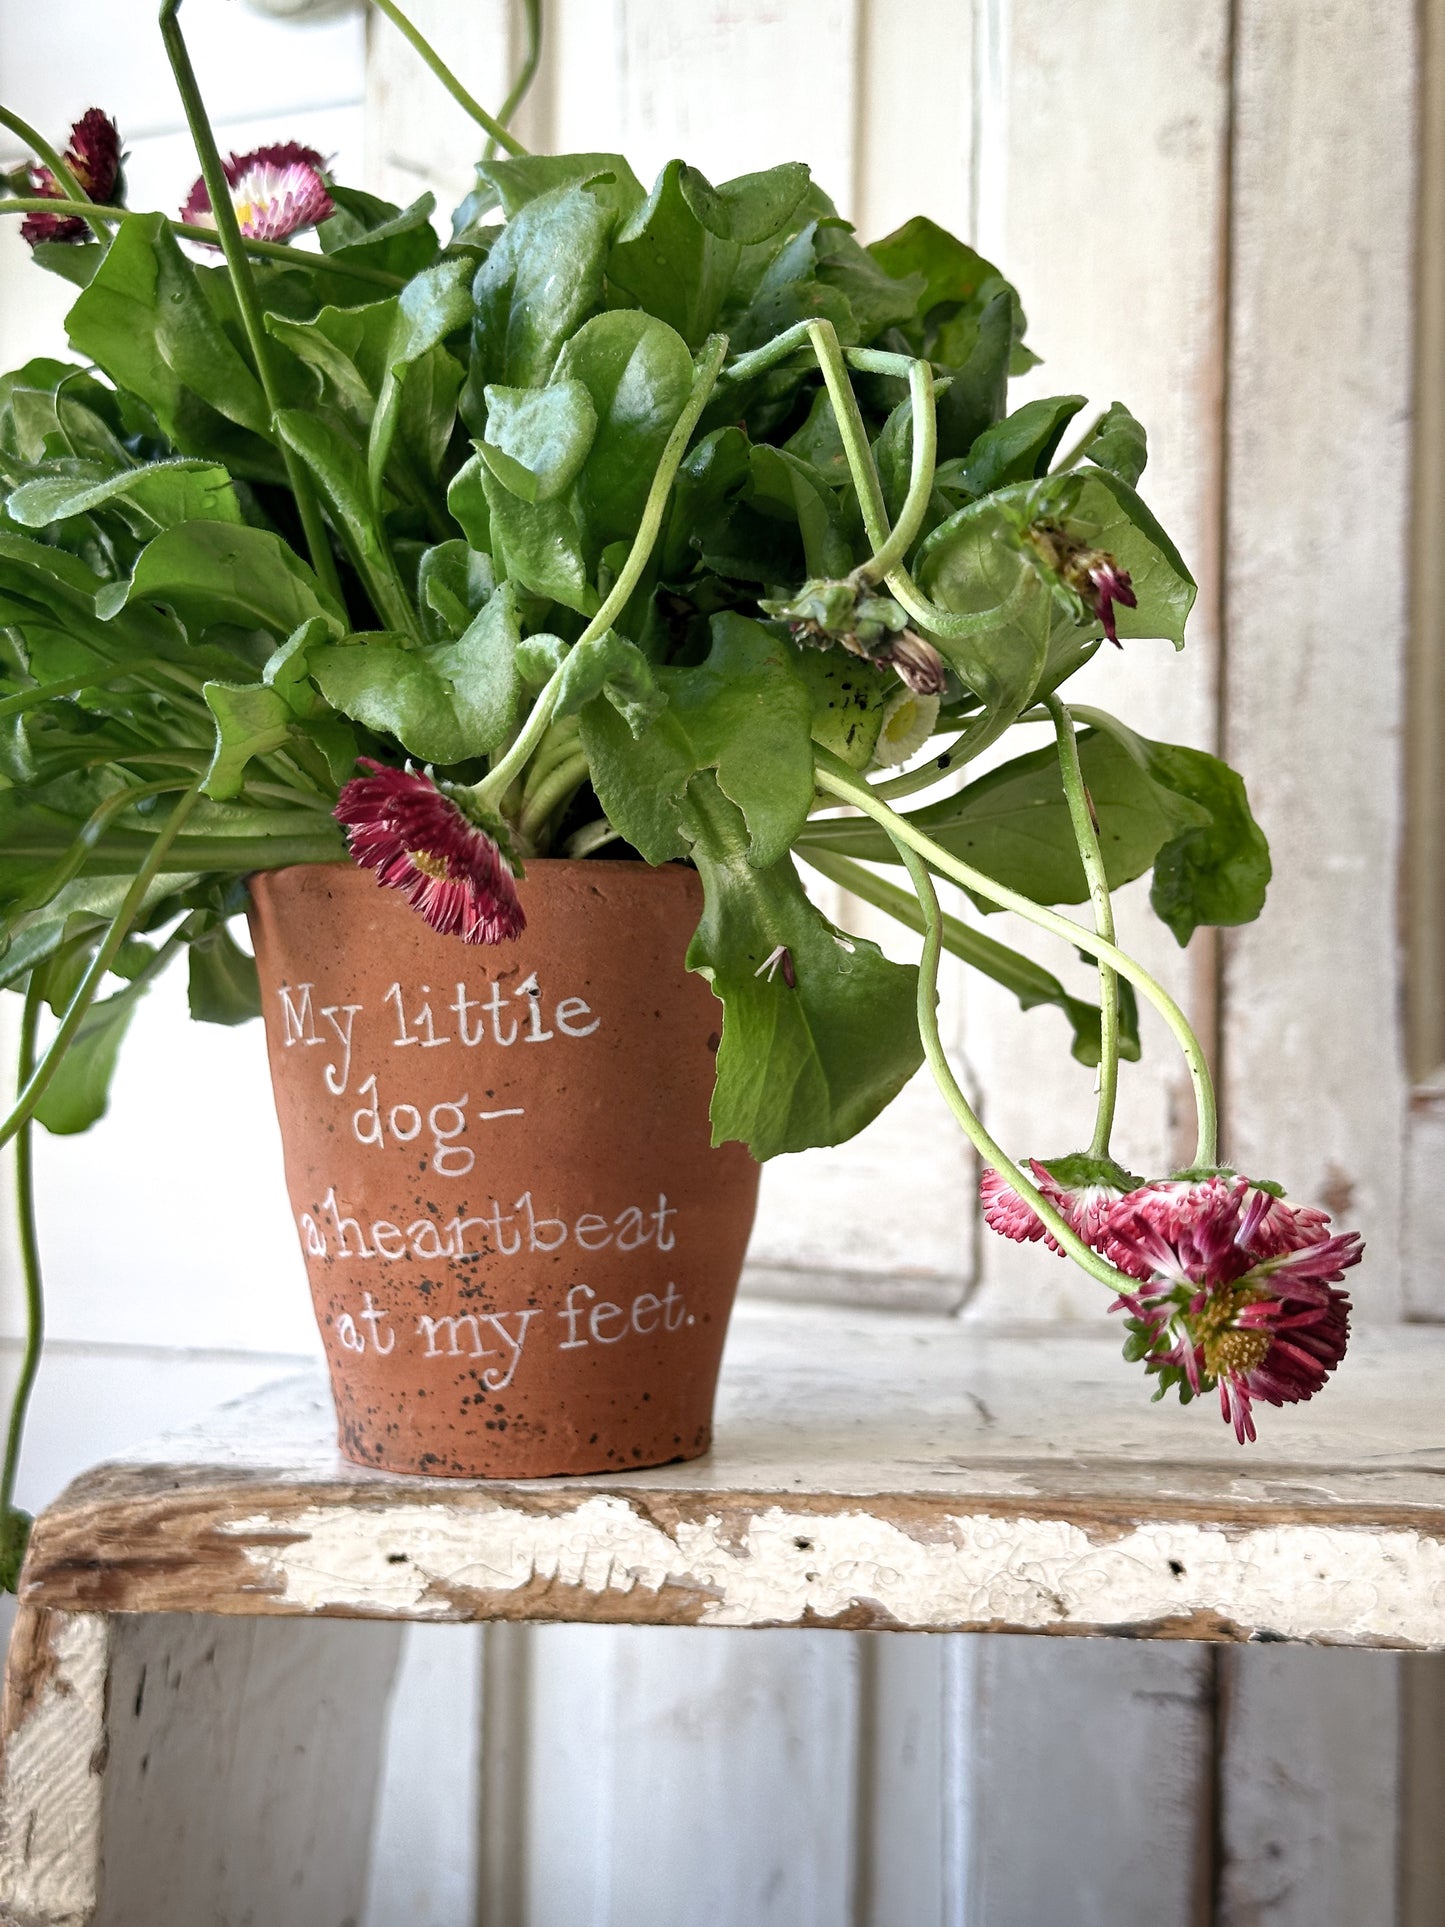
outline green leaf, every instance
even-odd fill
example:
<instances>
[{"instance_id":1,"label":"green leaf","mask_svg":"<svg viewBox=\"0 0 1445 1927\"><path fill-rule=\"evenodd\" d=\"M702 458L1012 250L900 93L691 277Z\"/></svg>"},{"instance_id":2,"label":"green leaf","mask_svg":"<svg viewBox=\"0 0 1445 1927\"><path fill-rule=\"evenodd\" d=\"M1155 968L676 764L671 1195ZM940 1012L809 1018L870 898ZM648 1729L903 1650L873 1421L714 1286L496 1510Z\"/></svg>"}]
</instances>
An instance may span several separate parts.
<instances>
[{"instance_id":1,"label":"green leaf","mask_svg":"<svg viewBox=\"0 0 1445 1927\"><path fill-rule=\"evenodd\" d=\"M578 712L599 695L604 696L626 723L634 738L640 737L665 707L668 699L658 685L648 661L636 645L609 629L600 636L578 644L567 654L554 715L559 719Z\"/></svg>"},{"instance_id":2,"label":"green leaf","mask_svg":"<svg viewBox=\"0 0 1445 1927\"><path fill-rule=\"evenodd\" d=\"M877 743L886 704L900 686L892 670L880 670L861 658L842 651L798 647L794 665L810 691L812 703L811 733L813 741L835 754L851 768L861 770L868 766Z\"/></svg>"},{"instance_id":3,"label":"green leaf","mask_svg":"<svg viewBox=\"0 0 1445 1927\"><path fill-rule=\"evenodd\" d=\"M373 495L379 499L380 484L400 425L404 389L414 365L442 351L446 338L466 325L472 314L470 286L472 267L469 258L445 259L416 275L399 294L387 349L385 370L368 440L367 468ZM440 446L424 451L439 459L447 437L429 437ZM449 391L452 409L461 383L460 371ZM450 411L445 426L450 429Z\"/></svg>"},{"instance_id":4,"label":"green leaf","mask_svg":"<svg viewBox=\"0 0 1445 1927\"><path fill-rule=\"evenodd\" d=\"M576 500L587 553L593 558L612 540L630 540L635 534L663 447L691 392L694 376L693 360L681 336L663 321L635 310L618 310L594 317L582 326L565 345L556 363L556 379L581 383L590 397L596 418L596 430L576 485Z\"/></svg>"},{"instance_id":5,"label":"green leaf","mask_svg":"<svg viewBox=\"0 0 1445 1927\"><path fill-rule=\"evenodd\" d=\"M180 452L223 459L246 472L279 473L279 465L266 446L271 414L259 382L224 330L163 215L132 216L119 227L92 282L71 307L66 326L73 347L100 366L120 388L142 398Z\"/></svg>"},{"instance_id":6,"label":"green leaf","mask_svg":"<svg viewBox=\"0 0 1445 1927\"><path fill-rule=\"evenodd\" d=\"M897 278L882 266L876 255L858 243L847 224L840 221L820 221L816 240L818 280L846 297L861 343L875 340L884 330L913 318L926 284L923 274L912 273Z\"/></svg>"},{"instance_id":7,"label":"green leaf","mask_svg":"<svg viewBox=\"0 0 1445 1927\"><path fill-rule=\"evenodd\" d=\"M645 203L637 208L622 228L607 257L607 277L612 288L669 325L682 337L690 351L699 348L716 323L741 258L741 243L732 237L729 211L723 199L697 170L676 159L665 165Z\"/></svg>"},{"instance_id":8,"label":"green leaf","mask_svg":"<svg viewBox=\"0 0 1445 1927\"><path fill-rule=\"evenodd\" d=\"M601 301L606 247L615 216L613 210L587 189L571 184L541 194L519 210L476 275L473 294L476 315L468 393L475 396L477 407L463 412L478 431L484 418L483 391L489 382L514 387L541 385L550 377L560 349Z\"/></svg>"},{"instance_id":9,"label":"green leaf","mask_svg":"<svg viewBox=\"0 0 1445 1927\"><path fill-rule=\"evenodd\" d=\"M702 666L655 672L669 704L637 741L610 704L594 701L581 714L581 737L598 797L608 818L653 865L688 854L690 839L684 815L688 786L698 771L713 770L723 794L741 810L751 842L752 861L765 868L781 859L807 818L813 797L810 696L791 660L790 646L747 619L728 613L713 618L711 653Z\"/></svg>"},{"instance_id":10,"label":"green leaf","mask_svg":"<svg viewBox=\"0 0 1445 1927\"><path fill-rule=\"evenodd\" d=\"M133 601L153 601L170 606L187 625L229 624L266 631L280 640L312 617L325 618L337 634L344 626L341 613L330 601L311 570L278 534L266 529L194 521L161 533L142 551L129 580L108 585L96 596L96 612L107 621Z\"/></svg>"},{"instance_id":11,"label":"green leaf","mask_svg":"<svg viewBox=\"0 0 1445 1927\"><path fill-rule=\"evenodd\" d=\"M479 477L489 509L488 540L498 571L531 593L555 601L588 618L597 611L600 599L588 580L578 519L567 502L556 500L526 504L483 466Z\"/></svg>"},{"instance_id":12,"label":"green leaf","mask_svg":"<svg viewBox=\"0 0 1445 1927\"><path fill-rule=\"evenodd\" d=\"M871 245L869 251L889 274L899 279L915 274L923 276L924 288L917 305L917 321L905 329L914 348L947 368L960 368L977 338L980 316L1001 291L1009 300L1011 353L1007 372L1022 373L1038 359L1022 346L1026 323L1017 292L988 260L926 217L914 217L889 236Z\"/></svg>"},{"instance_id":13,"label":"green leaf","mask_svg":"<svg viewBox=\"0 0 1445 1927\"><path fill-rule=\"evenodd\" d=\"M514 658L520 637L514 585L503 582L458 641L408 649L400 638L386 635L313 650L308 659L311 672L329 703L366 727L392 736L412 755L425 762L450 766L494 749L517 727L522 694Z\"/></svg>"},{"instance_id":14,"label":"green leaf","mask_svg":"<svg viewBox=\"0 0 1445 1927\"><path fill-rule=\"evenodd\" d=\"M253 757L269 754L287 743L295 717L283 695L266 684L242 685L211 681L203 685L203 696L216 721L216 747L202 792L217 800L229 800L238 795L243 787L246 767Z\"/></svg>"},{"instance_id":15,"label":"green leaf","mask_svg":"<svg viewBox=\"0 0 1445 1927\"><path fill-rule=\"evenodd\" d=\"M238 946L224 923L218 923L215 928L190 943L188 950L189 985L188 996L190 1017L198 1021L234 1027L262 1014L256 960Z\"/></svg>"},{"instance_id":16,"label":"green leaf","mask_svg":"<svg viewBox=\"0 0 1445 1927\"><path fill-rule=\"evenodd\" d=\"M485 484L486 468L479 454L472 454L452 480L447 489L447 508L473 550L489 554L492 548L490 511Z\"/></svg>"},{"instance_id":17,"label":"green leaf","mask_svg":"<svg viewBox=\"0 0 1445 1927\"><path fill-rule=\"evenodd\" d=\"M1198 814L1161 847L1155 859L1150 905L1183 947L1200 925L1233 927L1253 920L1262 912L1272 871L1268 842L1251 813L1243 779L1223 761L1199 749L1145 739L1105 712L1090 709L1088 716L1129 754L1164 797L1191 808Z\"/></svg>"},{"instance_id":18,"label":"green leaf","mask_svg":"<svg viewBox=\"0 0 1445 1927\"><path fill-rule=\"evenodd\" d=\"M958 357L950 387L940 397L937 409L939 461L965 457L980 433L1003 416L1014 344L1013 331L1016 300L1008 286L1001 286L969 319L966 330L955 325L949 350Z\"/></svg>"},{"instance_id":19,"label":"green leaf","mask_svg":"<svg viewBox=\"0 0 1445 1927\"><path fill-rule=\"evenodd\" d=\"M840 934L807 899L790 855L759 868L742 815L708 774L693 777L684 806L688 839L705 888L705 910L688 953L688 967L705 976L724 1005L724 1020L711 1113L714 1143L740 1139L758 1159L844 1141L870 1122L905 1085L923 1058L916 1020L917 970L888 961L872 943ZM787 950L792 982L772 958L780 945Z\"/></svg>"},{"instance_id":20,"label":"green leaf","mask_svg":"<svg viewBox=\"0 0 1445 1927\"><path fill-rule=\"evenodd\" d=\"M1130 488L1136 487L1147 461L1147 435L1144 427L1122 403L1114 402L1102 417L1080 452L1082 457L1115 474Z\"/></svg>"},{"instance_id":21,"label":"green leaf","mask_svg":"<svg viewBox=\"0 0 1445 1927\"><path fill-rule=\"evenodd\" d=\"M496 584L490 556L473 550L463 541L449 541L427 549L420 559L417 594L427 641L458 639L495 590Z\"/></svg>"},{"instance_id":22,"label":"green leaf","mask_svg":"<svg viewBox=\"0 0 1445 1927\"><path fill-rule=\"evenodd\" d=\"M83 1133L106 1112L119 1051L144 987L130 988L91 1005L33 1115L55 1136Z\"/></svg>"},{"instance_id":23,"label":"green leaf","mask_svg":"<svg viewBox=\"0 0 1445 1927\"><path fill-rule=\"evenodd\" d=\"M597 414L589 388L580 380L559 378L546 388L509 388L494 384L485 389L487 416L485 437L478 451L498 480L523 501L533 503L554 499L568 490L580 472L597 431Z\"/></svg>"},{"instance_id":24,"label":"green leaf","mask_svg":"<svg viewBox=\"0 0 1445 1927\"><path fill-rule=\"evenodd\" d=\"M1047 906L1083 902L1089 896L1060 777L1056 748L1050 746L1010 760L942 801L910 813L910 821L950 852L997 881ZM1145 873L1163 847L1182 832L1207 825L1209 815L1199 805L1154 783L1126 747L1112 737L1090 729L1079 736L1080 762L1099 822L1099 838L1109 884L1116 888ZM810 828L807 840L865 861L897 862L896 851L882 831L866 821L842 820ZM981 909L996 907L980 898Z\"/></svg>"},{"instance_id":25,"label":"green leaf","mask_svg":"<svg viewBox=\"0 0 1445 1927\"><path fill-rule=\"evenodd\" d=\"M386 370L386 356L399 308L395 296L354 308L324 307L309 321L297 321L269 312L265 317L266 330L315 372L319 400L336 409L351 426L367 434Z\"/></svg>"},{"instance_id":26,"label":"green leaf","mask_svg":"<svg viewBox=\"0 0 1445 1927\"><path fill-rule=\"evenodd\" d=\"M157 530L188 521L240 522L240 508L229 473L217 466L182 458L122 470L102 478L59 475L35 479L16 488L5 502L5 513L23 527L41 527L113 505L133 508Z\"/></svg>"},{"instance_id":27,"label":"green leaf","mask_svg":"<svg viewBox=\"0 0 1445 1927\"><path fill-rule=\"evenodd\" d=\"M982 432L969 451L964 476L965 486L977 497L1012 483L1025 481L1045 474L1068 425L1088 399L1080 394L1031 401Z\"/></svg>"},{"instance_id":28,"label":"green leaf","mask_svg":"<svg viewBox=\"0 0 1445 1927\"><path fill-rule=\"evenodd\" d=\"M674 484L665 530L660 547L663 579L676 578L695 565L699 551L716 544L731 504L750 479L750 450L746 434L737 427L722 427L712 430L690 450L680 467Z\"/></svg>"},{"instance_id":29,"label":"green leaf","mask_svg":"<svg viewBox=\"0 0 1445 1927\"><path fill-rule=\"evenodd\" d=\"M439 242L429 220L435 208L435 196L428 191L405 208L353 188L333 182L328 185L337 212L316 229L323 254L378 268L408 279L430 266L439 252ZM356 284L352 281L341 285L353 291Z\"/></svg>"},{"instance_id":30,"label":"green leaf","mask_svg":"<svg viewBox=\"0 0 1445 1927\"><path fill-rule=\"evenodd\" d=\"M940 636L937 646L997 719L1012 721L1032 698L1046 663L1054 609L1051 592L1041 577L1006 538L1010 531L995 497L966 506L934 530L920 546L914 561L917 581L926 594L951 613L989 618L978 631L958 640Z\"/></svg>"},{"instance_id":31,"label":"green leaf","mask_svg":"<svg viewBox=\"0 0 1445 1927\"><path fill-rule=\"evenodd\" d=\"M309 468L346 551L362 576L381 619L399 628L410 624L410 612L399 584L381 518L374 502L361 449L343 426L305 410L280 410L276 417L277 430Z\"/></svg>"},{"instance_id":32,"label":"green leaf","mask_svg":"<svg viewBox=\"0 0 1445 1927\"><path fill-rule=\"evenodd\" d=\"M802 540L803 559L807 576L818 578L842 578L852 569L853 557L836 494L816 469L785 450L761 443L751 449L749 502L772 516L796 521Z\"/></svg>"},{"instance_id":33,"label":"green leaf","mask_svg":"<svg viewBox=\"0 0 1445 1927\"><path fill-rule=\"evenodd\" d=\"M499 204L507 221L511 221L524 207L544 194L569 186L586 184L595 198L624 215L645 199L645 190L624 156L607 152L493 158L477 165L476 176L479 190L470 212L473 220Z\"/></svg>"}]
</instances>

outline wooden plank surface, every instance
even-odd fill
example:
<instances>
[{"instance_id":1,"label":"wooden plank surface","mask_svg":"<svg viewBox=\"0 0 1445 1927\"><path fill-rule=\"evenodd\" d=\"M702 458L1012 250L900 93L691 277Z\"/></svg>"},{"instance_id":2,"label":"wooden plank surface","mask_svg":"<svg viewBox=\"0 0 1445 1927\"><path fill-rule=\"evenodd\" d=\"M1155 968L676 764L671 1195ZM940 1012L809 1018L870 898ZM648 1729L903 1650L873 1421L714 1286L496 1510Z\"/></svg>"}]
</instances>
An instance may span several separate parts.
<instances>
[{"instance_id":1,"label":"wooden plank surface","mask_svg":"<svg viewBox=\"0 0 1445 1927\"><path fill-rule=\"evenodd\" d=\"M939 1630L1111 1631L1191 1638L1283 1637L1338 1644L1445 1647L1445 1444L1439 1417L1445 1333L1364 1334L1326 1398L1273 1419L1259 1448L1240 1450L1209 1407L1153 1407L1117 1355L1114 1332L989 1331L932 1318L746 1308L735 1321L714 1452L700 1461L619 1476L480 1483L393 1479L346 1465L336 1454L328 1396L318 1379L297 1379L223 1410L213 1425L98 1468L75 1483L39 1520L21 1591L25 1601L77 1609L358 1615L443 1620L482 1618Z\"/></svg>"}]
</instances>

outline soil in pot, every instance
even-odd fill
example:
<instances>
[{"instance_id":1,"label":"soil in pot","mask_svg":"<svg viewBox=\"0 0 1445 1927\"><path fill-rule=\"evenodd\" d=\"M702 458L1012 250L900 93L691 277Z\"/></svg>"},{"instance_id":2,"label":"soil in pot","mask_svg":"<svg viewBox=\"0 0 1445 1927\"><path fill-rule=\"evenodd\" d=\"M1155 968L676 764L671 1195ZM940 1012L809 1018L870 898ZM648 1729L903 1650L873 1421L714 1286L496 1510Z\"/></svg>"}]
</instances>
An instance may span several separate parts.
<instances>
[{"instance_id":1,"label":"soil in pot","mask_svg":"<svg viewBox=\"0 0 1445 1927\"><path fill-rule=\"evenodd\" d=\"M758 1167L739 1144L711 1148L708 1112L722 1008L682 960L702 906L699 879L682 866L540 860L527 866L525 934L513 944L474 947L435 933L401 898L352 865L305 866L254 877L252 923L289 1192L328 1358L343 1453L363 1465L434 1476L518 1477L625 1469L696 1456L708 1448L717 1371L756 1201Z\"/></svg>"}]
</instances>

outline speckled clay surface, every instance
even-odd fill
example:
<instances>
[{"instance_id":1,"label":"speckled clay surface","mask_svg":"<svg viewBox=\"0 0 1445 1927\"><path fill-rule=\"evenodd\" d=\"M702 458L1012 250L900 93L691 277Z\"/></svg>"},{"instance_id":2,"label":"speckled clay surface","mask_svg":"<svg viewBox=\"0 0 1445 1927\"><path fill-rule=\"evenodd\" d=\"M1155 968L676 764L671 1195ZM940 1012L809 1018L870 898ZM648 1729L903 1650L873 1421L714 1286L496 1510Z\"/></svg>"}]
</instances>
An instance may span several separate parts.
<instances>
[{"instance_id":1,"label":"speckled clay surface","mask_svg":"<svg viewBox=\"0 0 1445 1927\"><path fill-rule=\"evenodd\" d=\"M711 1149L707 1114L722 1007L682 962L702 901L693 872L631 863L535 861L521 889L529 927L516 944L479 948L436 935L400 897L351 865L300 867L254 878L252 923L289 1190L328 1357L344 1454L365 1465L431 1475L517 1477L654 1465L706 1451L720 1355L754 1210L759 1169L739 1145Z\"/></svg>"}]
</instances>

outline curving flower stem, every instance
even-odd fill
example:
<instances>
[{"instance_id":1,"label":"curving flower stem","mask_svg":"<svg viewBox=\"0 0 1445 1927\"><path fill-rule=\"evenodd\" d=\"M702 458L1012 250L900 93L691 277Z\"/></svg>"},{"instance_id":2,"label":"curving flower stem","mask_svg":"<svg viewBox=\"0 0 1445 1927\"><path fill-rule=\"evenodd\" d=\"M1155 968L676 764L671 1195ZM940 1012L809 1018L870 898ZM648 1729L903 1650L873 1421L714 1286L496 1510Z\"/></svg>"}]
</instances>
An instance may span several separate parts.
<instances>
[{"instance_id":1,"label":"curving flower stem","mask_svg":"<svg viewBox=\"0 0 1445 1927\"><path fill-rule=\"evenodd\" d=\"M92 1004L99 987L143 907L149 888L161 870L166 856L201 794L202 773L180 798L161 829L157 833L91 963L76 990L45 1055L24 1082L11 1111L0 1127L0 1147L15 1137L35 1111Z\"/></svg>"},{"instance_id":2,"label":"curving flower stem","mask_svg":"<svg viewBox=\"0 0 1445 1927\"><path fill-rule=\"evenodd\" d=\"M0 1488L0 1561L6 1590L15 1591L30 1520L13 1507L25 1421L40 1362L44 1330L44 1304L34 1197L32 1123L28 1117L17 1134L15 1161L15 1193L17 1228L25 1299L26 1327L21 1369L11 1403ZM45 975L44 965L31 971L25 995L18 1050L17 1091L22 1090L34 1073L37 1035Z\"/></svg>"},{"instance_id":3,"label":"curving flower stem","mask_svg":"<svg viewBox=\"0 0 1445 1927\"><path fill-rule=\"evenodd\" d=\"M300 265L375 285L394 293L406 285L404 278L363 264L347 262L340 257L243 236L240 244L248 255L286 265ZM70 200L28 196L0 198L0 214L46 212L89 219L94 223L114 225L145 216L149 210L104 206ZM169 218L167 224L176 237L216 247L216 230ZM110 236L102 231L101 238L108 240Z\"/></svg>"},{"instance_id":4,"label":"curving flower stem","mask_svg":"<svg viewBox=\"0 0 1445 1927\"><path fill-rule=\"evenodd\" d=\"M526 156L529 150L496 118L480 105L393 0L373 0L376 7L404 37L444 87L471 118L481 126L491 139L513 156Z\"/></svg>"},{"instance_id":5,"label":"curving flower stem","mask_svg":"<svg viewBox=\"0 0 1445 1927\"><path fill-rule=\"evenodd\" d=\"M1094 912L1096 934L1112 943L1116 935L1109 884L1093 811L1083 778L1073 718L1066 704L1053 692L1043 699L1055 726L1062 782ZM1116 972L1104 961L1099 961L1101 1040L1095 1127L1089 1155L1101 1159L1108 1156L1117 1099L1119 1064L1119 992Z\"/></svg>"},{"instance_id":6,"label":"curving flower stem","mask_svg":"<svg viewBox=\"0 0 1445 1927\"><path fill-rule=\"evenodd\" d=\"M281 406L260 305L228 183L179 22L180 0L161 0L160 31L185 112L205 184L255 366L273 422ZM283 438L277 444L296 503L314 572L340 610L345 604L327 532L309 471Z\"/></svg>"},{"instance_id":7,"label":"curving flower stem","mask_svg":"<svg viewBox=\"0 0 1445 1927\"><path fill-rule=\"evenodd\" d=\"M845 764L825 750L815 748L815 775L818 788L855 807L878 824L896 847L908 846L933 870L990 901L1017 914L1101 962L1106 962L1153 1004L1179 1043L1192 1083L1198 1121L1198 1134L1194 1163L1205 1168L1216 1163L1217 1107L1209 1069L1202 1048L1182 1010L1142 965L1113 943L1012 889L956 857L917 828L909 818L890 809Z\"/></svg>"},{"instance_id":8,"label":"curving flower stem","mask_svg":"<svg viewBox=\"0 0 1445 1927\"><path fill-rule=\"evenodd\" d=\"M670 491L693 431L714 388L727 352L727 336L718 334L709 337L695 360L693 385L687 401L664 446L627 559L609 593L573 648L578 648L604 634L623 609L641 577L661 529ZM499 813L503 797L545 736L561 693L567 664L563 662L543 687L520 733L493 769L473 788L472 794L481 809Z\"/></svg>"},{"instance_id":9,"label":"curving flower stem","mask_svg":"<svg viewBox=\"0 0 1445 1927\"><path fill-rule=\"evenodd\" d=\"M921 529L931 497L937 452L937 425L932 369L927 360L911 360L908 371L912 409L912 458L909 488L895 527L876 548L875 554L854 573L859 579L867 581L884 580L903 564Z\"/></svg>"},{"instance_id":10,"label":"curving flower stem","mask_svg":"<svg viewBox=\"0 0 1445 1927\"><path fill-rule=\"evenodd\" d=\"M66 210L85 220L99 241L108 241L109 234L91 199L61 153L44 140L37 131L12 111L0 106L0 123L16 135L49 171L55 181L64 191L69 205ZM38 196L35 211L57 212L55 203Z\"/></svg>"},{"instance_id":11,"label":"curving flower stem","mask_svg":"<svg viewBox=\"0 0 1445 1927\"><path fill-rule=\"evenodd\" d=\"M1128 1288L1130 1281L1108 1261L1088 1247L1059 1212L994 1139L967 1100L954 1075L943 1046L937 1025L938 973L943 944L943 921L937 894L928 866L908 842L885 823L885 828L909 874L923 914L924 945L919 967L917 1017L926 1059L940 1091L955 1118L984 1162L998 1171L1034 1211L1070 1258L1081 1268L1116 1292Z\"/></svg>"},{"instance_id":12,"label":"curving flower stem","mask_svg":"<svg viewBox=\"0 0 1445 1927\"><path fill-rule=\"evenodd\" d=\"M502 127L508 128L514 116L533 84L540 62L542 34L541 0L523 0L526 34L526 49L523 61L511 88L496 117ZM484 148L483 161L491 160L495 153L498 138L490 136Z\"/></svg>"}]
</instances>

